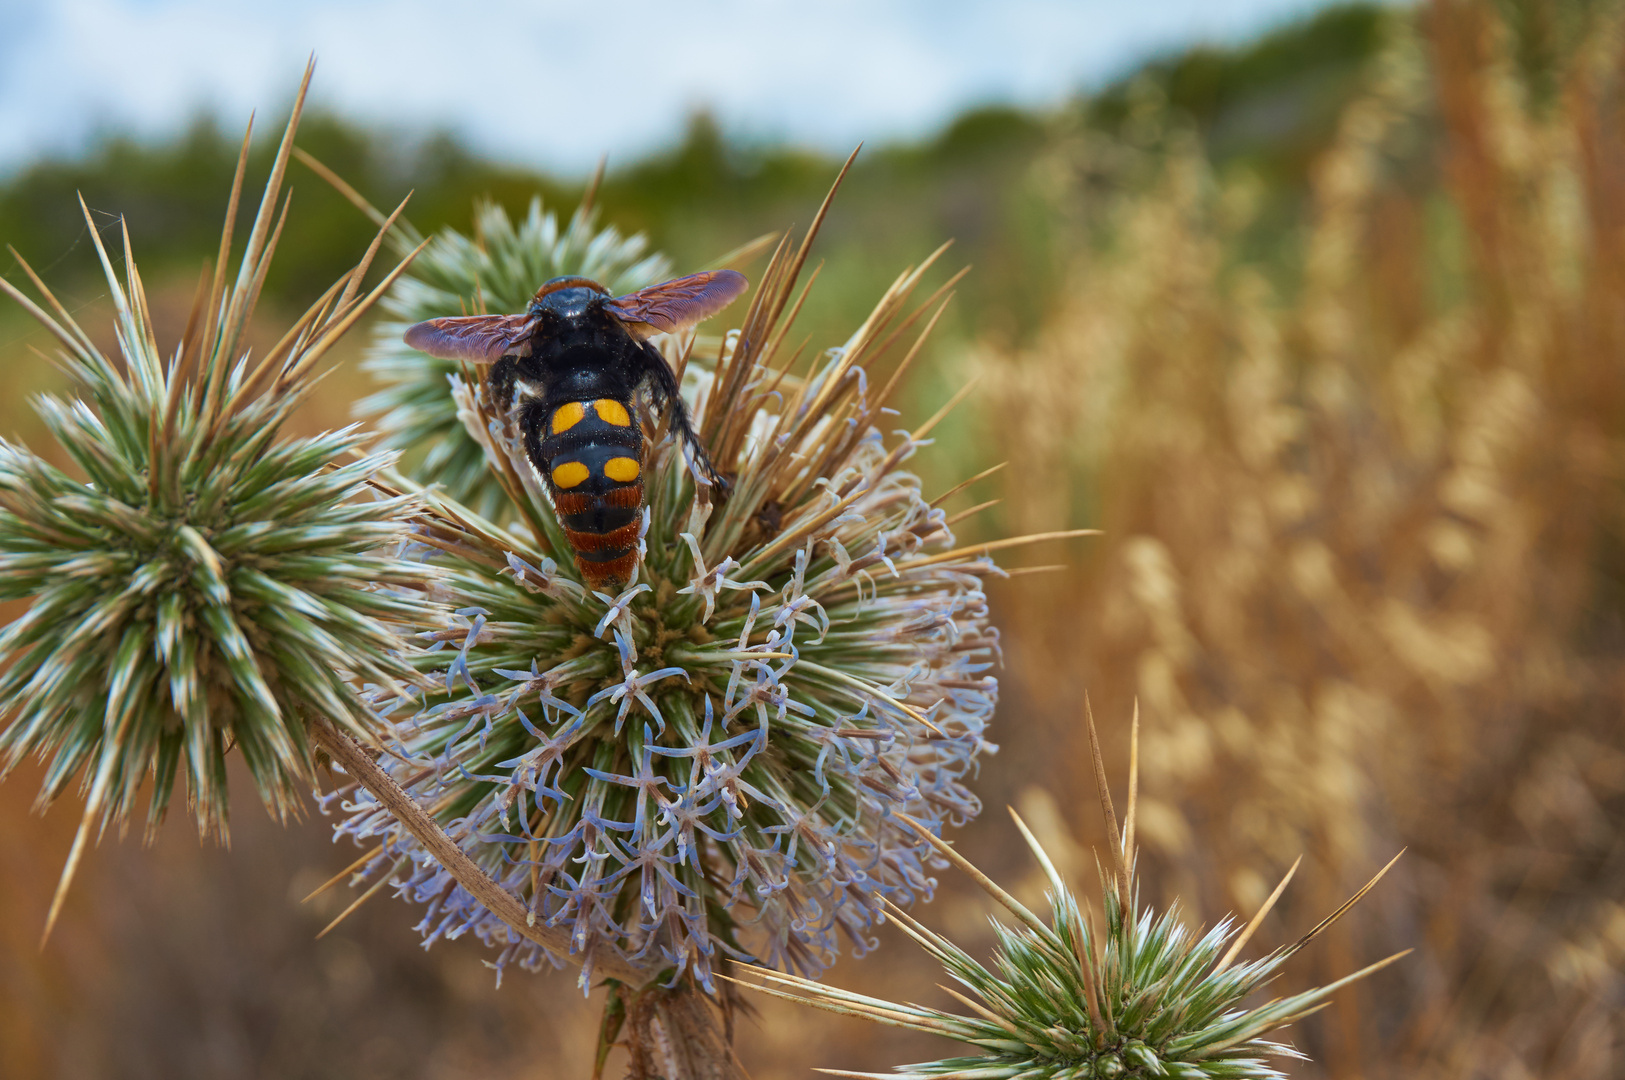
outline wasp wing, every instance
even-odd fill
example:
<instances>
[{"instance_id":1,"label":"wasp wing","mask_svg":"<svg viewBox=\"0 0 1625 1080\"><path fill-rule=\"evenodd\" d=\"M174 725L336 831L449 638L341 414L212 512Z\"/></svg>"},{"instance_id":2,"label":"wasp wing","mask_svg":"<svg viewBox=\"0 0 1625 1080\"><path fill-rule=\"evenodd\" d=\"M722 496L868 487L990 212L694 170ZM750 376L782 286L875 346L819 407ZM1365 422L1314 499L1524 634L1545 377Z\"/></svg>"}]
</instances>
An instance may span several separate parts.
<instances>
[{"instance_id":1,"label":"wasp wing","mask_svg":"<svg viewBox=\"0 0 1625 1080\"><path fill-rule=\"evenodd\" d=\"M410 346L437 358L467 361L478 364L494 363L504 355L520 353L529 348L527 340L534 325L529 315L483 315L439 318L415 324L406 331L403 339Z\"/></svg>"},{"instance_id":2,"label":"wasp wing","mask_svg":"<svg viewBox=\"0 0 1625 1080\"><path fill-rule=\"evenodd\" d=\"M699 273L657 284L624 296L605 301L604 309L619 319L634 337L644 339L657 333L672 332L692 325L720 312L748 287L748 280L741 274L731 269Z\"/></svg>"}]
</instances>

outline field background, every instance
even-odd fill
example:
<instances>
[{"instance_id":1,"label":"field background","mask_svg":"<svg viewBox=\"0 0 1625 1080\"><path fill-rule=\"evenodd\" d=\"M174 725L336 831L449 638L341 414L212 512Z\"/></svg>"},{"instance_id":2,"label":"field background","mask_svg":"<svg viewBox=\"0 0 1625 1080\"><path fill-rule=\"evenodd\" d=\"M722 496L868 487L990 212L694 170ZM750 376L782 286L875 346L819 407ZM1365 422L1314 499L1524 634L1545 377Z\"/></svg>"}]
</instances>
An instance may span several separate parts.
<instances>
[{"instance_id":1,"label":"field background","mask_svg":"<svg viewBox=\"0 0 1625 1080\"><path fill-rule=\"evenodd\" d=\"M1089 691L1121 796L1130 708L1142 707L1145 895L1202 923L1254 908L1297 856L1305 865L1258 940L1292 941L1403 847L1408 853L1374 894L1288 970L1284 994L1409 947L1417 951L1290 1033L1314 1059L1292 1075L1607 1079L1625 1074L1625 446L1625 41L1618 4L1458 1L1407 9L1344 6L1240 48L1173 56L1053 113L981 109L920 144L866 147L841 192L814 255L825 263L800 324L816 347L842 342L895 274L953 237L933 281L973 267L909 383L900 426L915 425L972 378L977 385L917 462L929 492L1007 460L949 511L1003 499L955 526L968 539L1097 526L1103 538L1016 551L1009 566L1063 566L990 586L1006 652L994 756L981 769L985 815L955 838L971 857L1033 904L1042 887L1001 807L1016 805L1088 892L1103 836L1079 721ZM588 1076L598 1004L575 993L570 975L511 976L499 990L471 941L418 948L413 910L380 896L319 942L313 936L351 897L300 898L350 860L319 816L282 830L239 791L230 850L200 844L177 814L151 849L109 837L83 867L53 941L40 953L37 934L78 816L72 804L30 814L40 772L26 763L0 789L0 1076L81 1078ZM83 160L38 162L0 185L0 233L110 346L110 324L75 190L104 229L125 214L165 341L178 334L203 260L213 252L239 135L222 120L162 146L109 140ZM596 198L604 221L647 235L684 273L760 234L808 221L839 163L813 154L730 142L698 115L675 151L610 169ZM381 206L415 191L407 216L422 230L468 228L475 199L493 198L518 215L534 195L567 216L581 186L489 165L444 136L407 153L333 116L304 124L298 142ZM752 1076L805 1076L812 1065L877 1070L947 1052L931 1040L764 1001L738 1038ZM371 226L303 167L258 324L266 335L355 260ZM28 398L60 387L44 336L10 306L0 308L0 434L50 453ZM883 996L945 1004L935 973L908 941L888 932L878 953L837 964L829 978ZM367 389L361 328L301 421L310 431L343 424ZM950 872L938 899L915 914L977 951L987 945L985 900ZM264 176L272 146L256 141L248 189Z\"/></svg>"}]
</instances>

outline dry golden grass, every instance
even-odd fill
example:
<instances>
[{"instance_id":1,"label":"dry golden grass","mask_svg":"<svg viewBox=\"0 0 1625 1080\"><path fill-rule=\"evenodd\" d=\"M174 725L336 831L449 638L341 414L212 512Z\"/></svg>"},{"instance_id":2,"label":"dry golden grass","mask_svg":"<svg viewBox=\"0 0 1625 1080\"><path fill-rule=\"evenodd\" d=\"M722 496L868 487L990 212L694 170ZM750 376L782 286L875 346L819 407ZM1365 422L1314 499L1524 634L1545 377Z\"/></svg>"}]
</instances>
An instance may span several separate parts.
<instances>
[{"instance_id":1,"label":"dry golden grass","mask_svg":"<svg viewBox=\"0 0 1625 1080\"><path fill-rule=\"evenodd\" d=\"M1137 694L1146 715L1142 833L1167 890L1200 902L1204 918L1256 906L1268 885L1247 868L1308 853L1319 906L1404 845L1399 878L1319 956L1320 980L1392 949L1416 944L1420 957L1343 997L1308 1045L1330 1075L1609 1077L1625 1066L1625 744L1619 544L1625 280L1625 54L1617 15L1595 14L1576 32L1550 101L1534 100L1512 52L1512 36L1489 4L1440 3L1415 27L1395 20L1395 39L1314 176L1312 225L1281 268L1252 266L1240 251L1252 195L1243 177L1218 177L1172 134L1127 168L1153 169L1157 179L1095 214L1111 240L1080 263L1067 300L1029 352L984 355L988 431L1013 462L1006 505L1021 532L1097 523L1108 536L1065 586L1023 590L1006 650L1021 685L1043 713L1066 718L1083 680L1114 706ZM1082 146L1058 167L1102 167L1099 147Z\"/></svg>"}]
</instances>

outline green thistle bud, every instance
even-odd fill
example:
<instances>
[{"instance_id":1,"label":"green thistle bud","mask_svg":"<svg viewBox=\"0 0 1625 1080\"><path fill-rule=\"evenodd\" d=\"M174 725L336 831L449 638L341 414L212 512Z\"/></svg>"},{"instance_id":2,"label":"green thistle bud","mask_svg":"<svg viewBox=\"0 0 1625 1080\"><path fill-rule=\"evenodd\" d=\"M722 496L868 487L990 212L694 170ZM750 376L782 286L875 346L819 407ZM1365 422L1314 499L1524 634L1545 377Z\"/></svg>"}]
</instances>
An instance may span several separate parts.
<instances>
[{"instance_id":1,"label":"green thistle bud","mask_svg":"<svg viewBox=\"0 0 1625 1080\"><path fill-rule=\"evenodd\" d=\"M1285 963L1361 899L1387 871L1387 866L1343 906L1294 943L1249 963L1236 960L1293 875L1291 871L1244 929L1226 920L1199 937L1185 926L1176 906L1159 915L1139 905L1135 877L1134 831L1138 721L1135 717L1128 814L1119 833L1092 719L1086 711L1097 781L1112 843L1112 866L1101 873L1104 920L1098 925L1087 913L1025 823L1011 813L1048 879L1052 919L1041 919L919 823L908 823L1016 918L1014 923L992 919L996 942L992 964L984 964L891 904L886 913L980 1001L949 990L971 1015L886 1001L760 968L743 968L756 982L739 982L750 989L851 1016L946 1037L979 1049L982 1053L904 1066L889 1075L821 1070L842 1076L915 1080L948 1076L998 1080L1108 1080L1136 1078L1187 1080L1284 1080L1269 1058L1303 1058L1302 1053L1267 1037L1322 1007L1329 995L1406 955L1399 953L1330 984L1249 1008L1246 999L1277 976Z\"/></svg>"},{"instance_id":2,"label":"green thistle bud","mask_svg":"<svg viewBox=\"0 0 1625 1080\"><path fill-rule=\"evenodd\" d=\"M0 441L0 598L32 600L28 612L0 632L0 707L13 717L0 736L7 771L29 754L49 760L40 802L50 804L81 771L90 795L51 919L93 827L126 823L145 780L153 783L146 819L149 835L162 819L181 775L200 830L226 834L226 753L238 751L268 809L281 818L314 786L313 756L305 724L318 716L359 734L376 726L353 686L364 681L398 694L417 679L394 624L424 619L425 605L399 591L424 588L432 571L388 553L403 542L412 499L373 497L368 486L391 455L355 456L364 439L354 429L305 439L279 437L279 430L312 385L312 368L401 271L364 296L359 288L372 254L328 291L263 358L253 363L241 346L281 225L275 205L305 92L302 87L234 281L225 272L249 141L245 138L211 288L200 292L185 334L169 356L160 353L127 232L122 283L91 225L114 305L121 363L105 356L30 270L49 312L1 280L0 284L56 337L77 399L41 398L38 414L85 480L55 468L25 448Z\"/></svg>"}]
</instances>

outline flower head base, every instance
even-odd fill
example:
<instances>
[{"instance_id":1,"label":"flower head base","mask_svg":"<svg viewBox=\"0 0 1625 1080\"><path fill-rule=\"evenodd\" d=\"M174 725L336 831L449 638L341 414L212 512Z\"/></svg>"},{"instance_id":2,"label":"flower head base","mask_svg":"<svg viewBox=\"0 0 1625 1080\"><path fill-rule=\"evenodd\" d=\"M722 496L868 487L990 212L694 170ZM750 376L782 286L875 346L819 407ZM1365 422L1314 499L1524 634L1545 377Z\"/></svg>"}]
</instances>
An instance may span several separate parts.
<instances>
[{"instance_id":1,"label":"flower head base","mask_svg":"<svg viewBox=\"0 0 1625 1080\"><path fill-rule=\"evenodd\" d=\"M892 906L887 913L980 1002L950 991L972 1015L876 999L760 968L742 969L758 982L740 982L754 990L833 1011L955 1039L983 1053L905 1066L890 1074L832 1072L836 1075L911 1080L948 1076L998 1080L1127 1080L1144 1077L1189 1080L1284 1080L1268 1058L1303 1058L1299 1051L1265 1037L1321 1008L1331 993L1400 959L1400 953L1330 984L1248 1009L1246 999L1278 974L1284 963L1354 905L1385 874L1388 866L1344 905L1294 944L1247 963L1236 959L1293 874L1289 873L1251 922L1239 930L1228 918L1200 937L1188 930L1175 907L1160 915L1139 905L1134 876L1134 781L1131 770L1129 814L1119 834L1095 740L1095 771L1114 844L1112 870L1101 872L1104 924L1097 927L1019 816L1014 819L1048 878L1052 919L1042 920L935 836L932 842L1014 916L1015 924L993 920L996 942L994 964L986 965Z\"/></svg>"},{"instance_id":2,"label":"flower head base","mask_svg":"<svg viewBox=\"0 0 1625 1080\"><path fill-rule=\"evenodd\" d=\"M228 283L225 264L248 145L245 141L211 292L199 294L188 328L171 357L160 354L126 233L122 283L91 225L114 304L122 366L104 356L38 279L33 279L54 316L0 281L62 344L61 362L81 400L41 399L37 410L62 449L89 481L73 478L24 448L0 441L0 598L33 600L28 612L0 632L0 701L13 718L0 735L6 770L31 753L50 759L41 801L53 801L82 768L90 796L64 879L65 887L93 824L125 822L147 777L154 781L146 820L150 832L162 819L180 774L201 830L226 830L226 752L239 751L267 807L280 817L315 783L305 722L318 715L359 734L373 723L350 683L365 681L397 694L418 678L393 624L426 618L424 605L381 591L391 586L423 588L433 571L383 551L402 544L411 500L365 496L370 480L391 458L375 455L339 465L363 440L352 430L306 439L280 439L278 430L309 389L312 367L394 278L367 296L358 291L367 260L334 286L263 359L252 365L242 352L245 330L277 236L272 229L280 183L299 113L297 103L235 282Z\"/></svg>"},{"instance_id":3,"label":"flower head base","mask_svg":"<svg viewBox=\"0 0 1625 1080\"><path fill-rule=\"evenodd\" d=\"M900 464L923 444L924 430L888 441L872 426L891 388L869 395L862 368L908 328L902 312L926 267L903 274L859 332L798 379L779 349L789 322L781 320L806 248L776 254L741 330L726 336L712 371L688 363L688 341L665 344L692 397L696 425L733 491L719 504L664 425L647 424L646 507L637 580L618 595L592 593L577 580L566 540L512 430L497 420L483 389L456 381L457 404L506 499L507 529L446 500L424 518L418 539L434 553L459 618L426 658L440 685L413 710L397 710L386 767L492 878L525 902L534 919L567 931L588 986L595 958L610 952L646 971L709 980L719 958L740 958L815 973L834 957L841 935L864 951L883 896L903 905L932 891L930 845L897 818L900 811L938 827L974 817L980 805L968 788L996 697L997 632L989 627L980 578L996 569L982 550L956 551L946 521ZM420 928L430 940L471 931L502 951L497 962L536 966L549 956L482 908L365 793L353 795L339 833L381 840L370 866L379 873L410 857L396 889L428 907Z\"/></svg>"},{"instance_id":4,"label":"flower head base","mask_svg":"<svg viewBox=\"0 0 1625 1080\"><path fill-rule=\"evenodd\" d=\"M477 205L473 239L449 230L434 237L415 261L413 275L402 279L380 305L398 320L381 322L366 368L388 385L360 404L360 414L377 417L381 449L427 449L412 475L499 523L511 508L489 467L485 452L462 424L447 384L461 374L457 362L432 358L405 345L401 333L412 324L443 315L524 311L538 285L554 277L579 276L596 280L617 294L632 292L667 276L670 266L664 255L648 253L643 235L625 237L612 227L597 228L589 197L563 226L535 197L523 221L514 223L499 203ZM393 231L392 241L402 254L420 245L421 237L407 224Z\"/></svg>"}]
</instances>

